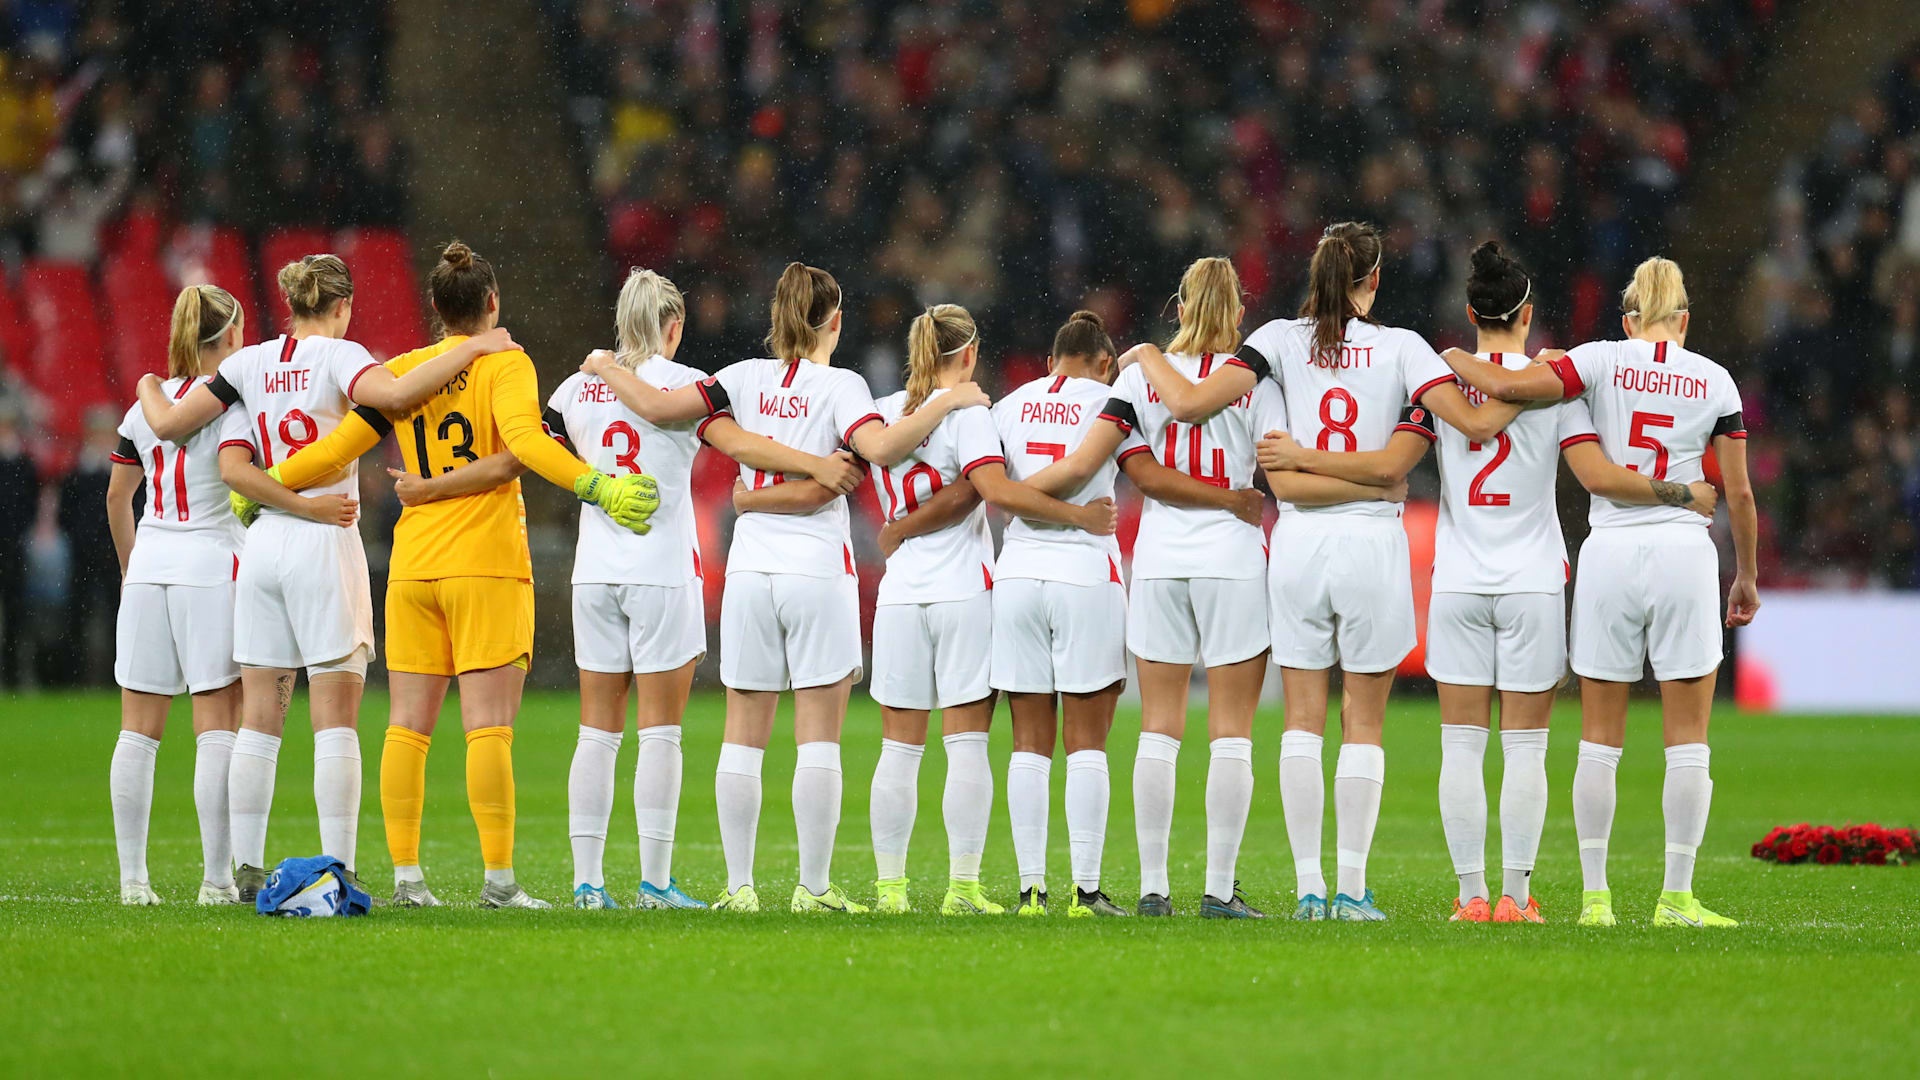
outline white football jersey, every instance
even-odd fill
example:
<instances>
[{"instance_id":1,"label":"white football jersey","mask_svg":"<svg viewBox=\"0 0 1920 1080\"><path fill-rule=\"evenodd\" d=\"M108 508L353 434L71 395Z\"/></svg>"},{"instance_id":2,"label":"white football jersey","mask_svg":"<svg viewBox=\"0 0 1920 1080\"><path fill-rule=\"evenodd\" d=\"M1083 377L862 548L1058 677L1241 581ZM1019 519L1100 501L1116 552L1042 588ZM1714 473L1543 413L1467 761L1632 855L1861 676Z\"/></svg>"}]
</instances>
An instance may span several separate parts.
<instances>
[{"instance_id":1,"label":"white football jersey","mask_svg":"<svg viewBox=\"0 0 1920 1080\"><path fill-rule=\"evenodd\" d=\"M1313 323L1310 319L1272 320L1248 336L1236 356L1258 374L1271 374L1284 392L1288 431L1296 442L1309 448L1347 452L1384 450L1408 403L1418 404L1422 395L1434 386L1455 381L1451 370L1426 341L1413 332L1351 318L1347 324L1345 340L1337 351L1323 353L1313 350ZM1399 517L1401 504L1384 501L1364 501L1321 507L1302 507L1282 503L1282 512Z\"/></svg>"},{"instance_id":2,"label":"white football jersey","mask_svg":"<svg viewBox=\"0 0 1920 1080\"><path fill-rule=\"evenodd\" d=\"M698 384L707 398L709 413L727 410L746 431L768 437L796 450L825 457L840 448L860 425L880 418L866 383L856 372L802 360L752 359L736 363ZM837 498L809 515L747 513L736 519L726 571L821 576L855 575L849 529L849 512L845 498ZM756 489L786 481L785 475L765 473L742 465L741 481Z\"/></svg>"},{"instance_id":3,"label":"white football jersey","mask_svg":"<svg viewBox=\"0 0 1920 1080\"><path fill-rule=\"evenodd\" d=\"M125 583L207 586L233 582L246 532L229 508L229 490L221 478L218 460L219 449L229 441L250 447L245 414L231 409L181 443L162 442L153 432L137 404L129 409L117 431L122 439L111 460L119 464L140 466L145 476L147 502L128 561ZM206 379L168 379L161 385L170 398L177 400Z\"/></svg>"},{"instance_id":4,"label":"white football jersey","mask_svg":"<svg viewBox=\"0 0 1920 1080\"><path fill-rule=\"evenodd\" d=\"M1576 400L1559 405L1524 410L1491 442L1475 443L1447 423L1437 423L1437 455L1442 485L1432 582L1433 591L1484 594L1559 592L1567 583L1567 553L1555 502L1559 456L1565 447L1598 438L1586 403ZM1523 352L1482 356L1513 371L1532 363ZM1476 406L1484 402L1484 395L1468 387L1464 393Z\"/></svg>"},{"instance_id":5,"label":"white football jersey","mask_svg":"<svg viewBox=\"0 0 1920 1080\"><path fill-rule=\"evenodd\" d=\"M1098 419L1113 388L1094 379L1052 375L1033 380L1008 394L991 408L1007 463L1008 475L1022 481L1076 449ZM1083 586L1121 581L1119 543L1113 536L1098 537L1074 527L1032 522L1015 516L1003 532L1001 553L994 570L997 578L1028 578ZM1061 500L1078 505L1113 496L1117 463L1129 455L1149 451L1137 435L1127 435L1118 452L1078 489Z\"/></svg>"},{"instance_id":6,"label":"white football jersey","mask_svg":"<svg viewBox=\"0 0 1920 1080\"><path fill-rule=\"evenodd\" d=\"M1586 396L1602 446L1611 460L1656 479L1687 483L1705 480L1702 457L1713 436L1746 437L1739 394L1731 376L1716 362L1674 343L1623 340L1588 343L1577 347L1551 364L1562 380L1567 398ZM1677 522L1708 526L1708 519L1681 506L1620 504L1597 496L1591 501L1590 524L1595 527Z\"/></svg>"},{"instance_id":7,"label":"white football jersey","mask_svg":"<svg viewBox=\"0 0 1920 1080\"><path fill-rule=\"evenodd\" d=\"M335 428L353 407L351 392L356 380L379 364L362 345L348 340L314 336L299 339L283 336L239 349L221 363L218 378L238 399L230 405L246 412L259 467L268 469ZM314 485L303 492L308 495L343 494L358 498L357 461L326 483ZM282 512L266 506L262 513L277 514Z\"/></svg>"},{"instance_id":8,"label":"white football jersey","mask_svg":"<svg viewBox=\"0 0 1920 1080\"><path fill-rule=\"evenodd\" d=\"M582 502L572 583L681 586L701 576L696 519L692 504L691 470L700 445L699 434L716 416L697 422L655 426L628 409L600 377L577 372L554 390L543 413L548 432L585 461L614 476L648 473L658 481L660 501L648 533L640 536L615 523L604 509ZM634 375L647 384L667 391L702 380L706 373L657 355L639 364Z\"/></svg>"},{"instance_id":9,"label":"white football jersey","mask_svg":"<svg viewBox=\"0 0 1920 1080\"><path fill-rule=\"evenodd\" d=\"M1136 432L1162 465L1228 491L1249 489L1257 467L1255 444L1270 430L1285 430L1284 399L1275 381L1260 379L1253 390L1197 426L1176 422L1137 364L1120 373L1103 416L1114 421L1125 434ZM1225 510L1169 506L1148 498L1145 503L1133 553L1132 573L1137 578L1260 578L1266 573L1265 532ZM1238 361L1232 356L1168 354L1167 359L1176 371L1197 383L1221 364Z\"/></svg>"},{"instance_id":10,"label":"white football jersey","mask_svg":"<svg viewBox=\"0 0 1920 1080\"><path fill-rule=\"evenodd\" d=\"M991 588L992 539L982 502L962 520L939 531L905 540L889 559L877 595L877 604L923 604L967 599ZM1006 462L990 412L982 406L951 411L911 455L891 467L868 465L885 520L891 522L906 517L931 495L980 466ZM878 401L878 412L889 425L900 420L907 399L904 389ZM928 401L948 391L936 388Z\"/></svg>"}]
</instances>

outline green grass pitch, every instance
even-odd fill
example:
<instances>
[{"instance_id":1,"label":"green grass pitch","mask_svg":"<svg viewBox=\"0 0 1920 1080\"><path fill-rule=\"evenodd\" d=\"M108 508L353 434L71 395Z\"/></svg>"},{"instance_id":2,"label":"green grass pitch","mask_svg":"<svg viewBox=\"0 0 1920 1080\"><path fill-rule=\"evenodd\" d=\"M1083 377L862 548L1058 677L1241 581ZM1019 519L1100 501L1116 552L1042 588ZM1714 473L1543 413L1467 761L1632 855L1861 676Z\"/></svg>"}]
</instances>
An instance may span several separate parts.
<instances>
[{"instance_id":1,"label":"green grass pitch","mask_svg":"<svg viewBox=\"0 0 1920 1080\"><path fill-rule=\"evenodd\" d=\"M1561 707L1549 764L1554 796L1535 887L1551 926L1451 926L1444 921L1454 886L1436 814L1437 712L1430 700L1397 701L1388 721L1388 784L1369 876L1392 921L1376 925L1211 922L1192 917L1203 874L1205 736L1191 734L1181 760L1172 870L1180 919L1078 921L946 920L936 914L945 866L939 749L925 760L911 870L918 915L840 918L637 912L479 912L477 839L463 798L463 748L451 704L430 762L424 860L447 909L328 920L267 920L244 910L194 908L199 853L190 791L192 746L184 705L176 707L160 758L150 857L162 909L120 908L105 782L118 699L105 695L0 698L5 784L0 812L0 1075L217 1076L262 1069L382 1076L991 1076L1274 1075L1718 1076L1914 1074L1920 1043L1920 868L1774 867L1748 858L1749 844L1779 822L1920 819L1920 725L1911 718L1782 718L1724 713L1715 721L1715 809L1697 880L1702 898L1746 925L1723 933L1651 929L1661 846L1658 712L1638 708L1621 771L1611 880L1623 925L1609 932L1571 926L1580 889L1568 801L1578 710ZM571 885L564 788L577 722L570 695L530 695L516 742L519 876L532 892L562 904ZM710 899L724 882L711 793L722 703L701 695L689 714L677 874L693 894ZM1278 714L1267 713L1256 730L1256 797L1240 869L1255 902L1279 914L1291 905L1291 865L1275 778ZM858 697L845 737L846 796L834 871L855 896L871 896L866 794L878 742L878 711ZM783 907L794 877L790 729L769 750L758 871L763 896ZM318 849L302 699L281 757L270 857ZM1112 744L1113 799L1105 864L1109 891L1128 907L1138 894L1129 786L1137 720L1123 711ZM378 888L390 881L376 793L384 698L370 694L365 711L366 800L360 842L362 875ZM608 855L610 891L625 898L637 883L628 738ZM1008 746L1003 711L995 734L996 810L984 878L1009 903L1015 880L1002 783ZM1057 766L1050 869L1057 903L1068 883ZM1497 803L1488 860L1498 866ZM1487 769L1497 793L1498 749Z\"/></svg>"}]
</instances>

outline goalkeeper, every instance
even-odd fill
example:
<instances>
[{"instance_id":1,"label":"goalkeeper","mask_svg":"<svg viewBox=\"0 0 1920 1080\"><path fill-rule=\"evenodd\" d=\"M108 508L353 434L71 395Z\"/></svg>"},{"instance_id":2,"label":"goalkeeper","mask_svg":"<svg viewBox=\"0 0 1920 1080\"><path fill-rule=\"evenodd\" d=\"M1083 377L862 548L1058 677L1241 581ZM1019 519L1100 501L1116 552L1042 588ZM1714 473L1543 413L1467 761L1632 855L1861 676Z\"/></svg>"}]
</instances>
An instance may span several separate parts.
<instances>
[{"instance_id":1,"label":"goalkeeper","mask_svg":"<svg viewBox=\"0 0 1920 1080\"><path fill-rule=\"evenodd\" d=\"M381 762L381 799L396 881L395 904L425 906L439 903L424 881L419 851L427 750L447 689L458 678L469 798L485 868L480 900L485 907L546 907L516 884L513 871L515 809L511 750L514 722L531 656L534 606L530 557L518 474L523 466L605 510L618 524L642 534L659 501L654 478L644 475L611 476L591 468L544 432L533 364L517 349L483 356L421 406L390 418L368 409L352 413L327 437L297 452L272 471L277 480L295 490L323 481L395 430L407 472L429 482L434 500L406 506L395 527L386 601L386 640L392 707ZM429 278L430 299L447 335L435 344L395 357L386 366L401 375L498 323L499 295L492 267L461 243L448 245Z\"/></svg>"}]
</instances>

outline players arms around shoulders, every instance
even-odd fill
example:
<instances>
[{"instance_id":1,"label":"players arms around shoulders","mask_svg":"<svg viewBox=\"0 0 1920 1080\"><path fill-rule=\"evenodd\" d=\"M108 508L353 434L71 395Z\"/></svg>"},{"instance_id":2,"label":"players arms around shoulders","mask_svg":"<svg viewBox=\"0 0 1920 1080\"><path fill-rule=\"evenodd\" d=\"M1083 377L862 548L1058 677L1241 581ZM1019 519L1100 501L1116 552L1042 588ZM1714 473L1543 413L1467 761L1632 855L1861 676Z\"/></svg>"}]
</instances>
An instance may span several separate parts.
<instances>
[{"instance_id":1,"label":"players arms around shoulders","mask_svg":"<svg viewBox=\"0 0 1920 1080\"><path fill-rule=\"evenodd\" d=\"M782 694L794 698L795 913L906 913L921 761L936 711L945 754L946 916L1003 913L985 880L995 783L987 742L998 696L1008 699L1014 748L1004 778L1021 916L1047 916L1051 765L1064 741L1069 917L1169 917L1181 909L1170 870L1177 771L1195 665L1208 676L1203 918L1264 919L1239 877L1254 774L1254 720L1268 665L1278 664L1287 707L1276 753L1298 920L1386 920L1366 875L1385 782L1384 719L1395 673L1416 642L1410 559L1401 514L1409 472L1432 447L1442 475L1426 656L1441 699L1439 817L1458 883L1452 921L1545 922L1532 882L1546 812L1548 714L1569 665L1581 681L1582 731L1572 791L1585 926L1616 922L1606 869L1628 694L1649 663L1662 689L1666 752L1664 877L1655 926L1731 926L1691 891L1712 791L1707 731L1724 627L1747 625L1757 612L1755 516L1739 397L1725 369L1686 347L1689 304L1678 266L1649 258L1623 291L1623 338L1527 356L1536 281L1494 242L1473 251L1464 307L1477 347L1443 353L1371 314L1383 285L1383 237L1368 225L1340 222L1315 247L1301 312L1245 330L1242 289L1230 261L1203 257L1181 275L1173 339L1118 352L1097 315L1077 311L1055 334L1045 373L991 403L975 382L990 362L971 313L937 303L911 322L905 389L876 400L859 374L833 364L848 313L830 272L793 262L774 286L766 353L707 373L680 360L688 308L673 281L636 268L619 291L613 338L540 404L532 362L500 325L500 283L487 259L453 242L428 279L440 340L381 364L347 338L354 287L338 256L308 255L280 272L288 332L251 346L234 297L209 285L184 289L172 313L167 378L145 377L122 425L107 507L123 575L116 669L124 710L109 777L123 903L158 904L145 861L155 762L170 698L192 695L205 904L250 902L263 885L276 758L298 671L309 678L321 849L354 873L362 771L356 723L372 641L369 577L357 527L358 457L395 432L405 468L388 470L401 503L385 597L391 703L378 778L397 906L435 906L420 851L427 751L446 691L458 683L485 907L546 907L514 879L513 720L532 655L533 591L518 479L528 467L582 500L571 585L581 719L567 787L575 908L617 909L605 863L618 753L633 716L639 908L756 912L761 771ZM713 787L727 881L709 906L674 877L684 712L707 641L691 464L704 443L739 463L719 632L726 712ZM830 872L844 789L840 745L849 696L866 665L848 494L871 482L883 513L870 690L883 718L870 799L873 902L853 899ZM1132 785L1141 880L1130 913L1101 877L1110 798L1107 747L1131 654L1142 700ZM1562 459L1593 500L1568 620L1569 554L1554 506ZM1503 758L1499 892L1485 863L1488 802L1481 771L1497 701ZM1333 778L1334 876L1323 865L1325 730L1333 667L1342 669L1341 741ZM1123 576L1113 486L1122 471L1146 498L1129 573ZM1710 523L1724 491L1737 567L1723 614ZM997 553L986 507L1007 518ZM1278 852L1252 854L1264 877Z\"/></svg>"}]
</instances>

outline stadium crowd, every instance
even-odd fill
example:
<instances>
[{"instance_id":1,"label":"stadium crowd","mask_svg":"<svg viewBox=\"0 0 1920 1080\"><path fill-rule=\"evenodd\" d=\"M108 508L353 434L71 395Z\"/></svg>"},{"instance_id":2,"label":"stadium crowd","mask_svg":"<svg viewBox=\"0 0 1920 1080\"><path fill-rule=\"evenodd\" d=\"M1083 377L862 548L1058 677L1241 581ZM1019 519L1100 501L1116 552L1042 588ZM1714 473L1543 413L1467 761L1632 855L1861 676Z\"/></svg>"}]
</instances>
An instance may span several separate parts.
<instances>
[{"instance_id":1,"label":"stadium crowd","mask_svg":"<svg viewBox=\"0 0 1920 1080\"><path fill-rule=\"evenodd\" d=\"M1746 295L1748 336L1759 345L1745 373L1749 401L1764 407L1766 428L1777 438L1755 442L1754 476L1770 511L1776 579L1789 584L1920 586L1915 521L1920 512L1920 430L1914 414L1914 395L1920 388L1920 109L1920 39L1829 125L1821 142L1790 159L1780 180L1770 243L1756 261Z\"/></svg>"},{"instance_id":2,"label":"stadium crowd","mask_svg":"<svg viewBox=\"0 0 1920 1080\"><path fill-rule=\"evenodd\" d=\"M23 276L44 270L63 282L78 277L85 327L61 325L78 339L104 338L114 331L114 255L136 238L153 246L173 282L160 284L167 295L199 270L208 229L227 229L255 239L267 228L398 225L405 219L405 154L383 112L384 0L341 0L310 12L259 4L140 3L133 0L24 0L0 6L0 249L10 298ZM50 392L37 314L8 310L0 379L0 687L22 682L105 681L118 579L100 507L126 387L111 388L111 406L84 391L72 401ZM41 623L77 629L60 636L68 647L28 649L28 604L49 616ZM142 347L159 356L158 339Z\"/></svg>"}]
</instances>

